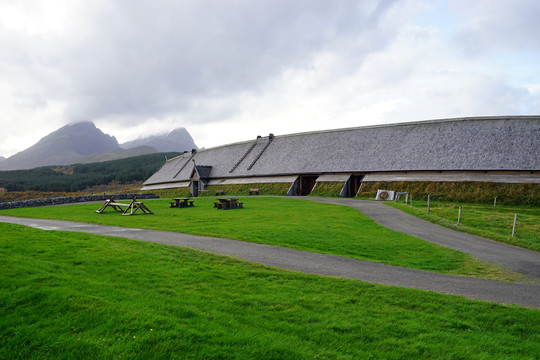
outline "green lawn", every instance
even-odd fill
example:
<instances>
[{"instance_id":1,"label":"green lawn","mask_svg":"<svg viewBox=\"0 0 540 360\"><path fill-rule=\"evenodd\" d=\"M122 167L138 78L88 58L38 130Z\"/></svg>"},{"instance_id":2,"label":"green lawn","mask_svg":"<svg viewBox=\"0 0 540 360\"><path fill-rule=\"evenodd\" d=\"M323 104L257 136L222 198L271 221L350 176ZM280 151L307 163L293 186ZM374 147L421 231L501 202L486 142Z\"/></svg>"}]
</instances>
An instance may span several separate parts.
<instances>
[{"instance_id":1,"label":"green lawn","mask_svg":"<svg viewBox=\"0 0 540 360\"><path fill-rule=\"evenodd\" d=\"M0 359L362 359L536 359L540 353L540 311L514 306L507 306L422 291L277 270L225 257L181 248L95 235L39 230L0 222Z\"/></svg>"},{"instance_id":2,"label":"green lawn","mask_svg":"<svg viewBox=\"0 0 540 360\"><path fill-rule=\"evenodd\" d=\"M194 234L229 238L355 258L408 267L422 270L506 280L516 280L518 276L489 264L484 263L464 253L427 242L418 238L389 230L380 226L357 210L344 206L318 203L295 199L253 197L244 199L244 209L222 211L213 208L214 198L196 198L194 208L170 208L167 200L144 201L155 214L143 215L123 216L111 209L102 214L94 212L101 204L86 204L6 210L0 211L0 215L8 215L68 220L100 224L166 230Z\"/></svg>"},{"instance_id":3,"label":"green lawn","mask_svg":"<svg viewBox=\"0 0 540 360\"><path fill-rule=\"evenodd\" d=\"M414 201L412 207L401 203L386 202L387 204L403 211L435 223L457 230L533 250L540 251L540 207L530 206L521 206L499 205L494 209L493 204L475 204L465 203L461 204L445 202L430 202L430 214L427 214L427 201ZM515 214L518 214L515 236L512 238L512 228ZM460 205L462 209L460 225L456 225Z\"/></svg>"}]
</instances>

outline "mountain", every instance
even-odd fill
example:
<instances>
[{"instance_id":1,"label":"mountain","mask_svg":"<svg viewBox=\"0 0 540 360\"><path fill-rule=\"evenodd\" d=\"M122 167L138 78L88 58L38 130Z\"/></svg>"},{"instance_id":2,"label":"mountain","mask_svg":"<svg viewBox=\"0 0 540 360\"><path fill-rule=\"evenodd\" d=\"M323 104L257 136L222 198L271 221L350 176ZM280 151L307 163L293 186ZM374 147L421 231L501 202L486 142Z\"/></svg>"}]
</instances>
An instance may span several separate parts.
<instances>
[{"instance_id":1,"label":"mountain","mask_svg":"<svg viewBox=\"0 0 540 360\"><path fill-rule=\"evenodd\" d=\"M109 151L119 148L117 140L112 136L105 134L100 130L96 128L93 122L81 122L67 125L55 131L44 137L31 147L12 156L0 163L1 169L25 169L48 165L61 165L75 162L81 157Z\"/></svg>"},{"instance_id":2,"label":"mountain","mask_svg":"<svg viewBox=\"0 0 540 360\"><path fill-rule=\"evenodd\" d=\"M51 165L66 165L82 163L100 162L159 152L180 152L197 148L190 134L183 128L177 128L167 135L159 136L152 136L125 143L121 148L115 137L104 133L89 121L66 125L44 137L34 145L6 159L0 156L0 170L9 170L28 169Z\"/></svg>"},{"instance_id":3,"label":"mountain","mask_svg":"<svg viewBox=\"0 0 540 360\"><path fill-rule=\"evenodd\" d=\"M176 128L168 134L160 135L155 135L126 142L120 145L121 148L126 149L130 149L137 146L150 146L154 148L159 152L178 152L189 151L193 149L198 149L193 139L189 133L185 128Z\"/></svg>"}]
</instances>

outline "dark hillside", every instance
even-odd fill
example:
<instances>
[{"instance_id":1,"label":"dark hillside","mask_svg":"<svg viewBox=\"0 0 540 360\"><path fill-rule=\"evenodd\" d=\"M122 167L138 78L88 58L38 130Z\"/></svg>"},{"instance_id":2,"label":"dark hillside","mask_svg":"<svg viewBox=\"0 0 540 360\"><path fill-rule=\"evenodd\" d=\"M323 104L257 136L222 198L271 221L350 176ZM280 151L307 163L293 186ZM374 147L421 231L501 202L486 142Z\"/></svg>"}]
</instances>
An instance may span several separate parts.
<instances>
[{"instance_id":1,"label":"dark hillside","mask_svg":"<svg viewBox=\"0 0 540 360\"><path fill-rule=\"evenodd\" d=\"M123 184L128 184L134 181L144 181L160 168L166 162L166 157L170 158L179 155L176 151L167 153L156 153L138 156L117 160L96 163L80 164L65 166L48 166L25 170L0 171L0 186L10 191L27 191L31 190L38 191L71 192L83 190L94 186L108 184L113 181Z\"/></svg>"}]
</instances>

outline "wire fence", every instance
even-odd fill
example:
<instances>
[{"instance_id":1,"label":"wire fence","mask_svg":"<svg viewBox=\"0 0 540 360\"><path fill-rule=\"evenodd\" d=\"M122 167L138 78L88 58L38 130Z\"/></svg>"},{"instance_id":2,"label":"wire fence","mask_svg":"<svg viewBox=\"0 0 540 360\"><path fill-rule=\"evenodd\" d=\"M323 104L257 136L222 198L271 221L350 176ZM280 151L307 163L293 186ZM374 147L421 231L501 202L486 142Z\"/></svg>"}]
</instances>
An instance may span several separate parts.
<instances>
[{"instance_id":1,"label":"wire fence","mask_svg":"<svg viewBox=\"0 0 540 360\"><path fill-rule=\"evenodd\" d=\"M526 215L519 212L519 207L505 206L497 205L497 197L494 197L493 204L463 204L453 203L446 201L438 201L436 196L429 194L425 197L418 196L419 200L415 198L414 194L406 193L397 193L394 202L406 204L416 209L424 209L426 214L444 224L448 226L463 227L480 227L503 236L515 237L519 235L520 225L519 219Z\"/></svg>"}]
</instances>

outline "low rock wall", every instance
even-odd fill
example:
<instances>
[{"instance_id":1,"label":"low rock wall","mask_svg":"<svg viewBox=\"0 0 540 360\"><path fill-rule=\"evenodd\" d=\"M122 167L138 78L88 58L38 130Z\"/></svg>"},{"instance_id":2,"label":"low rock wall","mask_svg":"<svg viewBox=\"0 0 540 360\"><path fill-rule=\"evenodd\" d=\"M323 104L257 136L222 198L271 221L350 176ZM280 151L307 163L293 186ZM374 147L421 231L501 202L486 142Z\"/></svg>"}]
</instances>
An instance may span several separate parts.
<instances>
[{"instance_id":1,"label":"low rock wall","mask_svg":"<svg viewBox=\"0 0 540 360\"><path fill-rule=\"evenodd\" d=\"M98 201L104 201L112 197L116 200L132 200L135 196L137 200L148 199L154 199L159 197L154 194L140 194L133 193L129 194L90 195L66 197L61 197L38 199L34 199L0 203L0 209L8 209L30 207L57 205L75 203Z\"/></svg>"}]
</instances>

